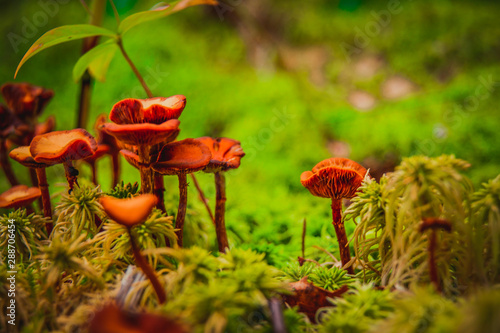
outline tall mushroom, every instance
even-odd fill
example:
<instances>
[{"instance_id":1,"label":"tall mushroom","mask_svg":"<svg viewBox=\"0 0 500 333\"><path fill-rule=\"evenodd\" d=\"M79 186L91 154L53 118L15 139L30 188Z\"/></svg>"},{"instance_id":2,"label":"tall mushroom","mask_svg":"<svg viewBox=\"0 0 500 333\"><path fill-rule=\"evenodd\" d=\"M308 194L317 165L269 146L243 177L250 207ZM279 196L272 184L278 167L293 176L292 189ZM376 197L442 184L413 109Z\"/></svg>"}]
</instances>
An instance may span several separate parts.
<instances>
[{"instance_id":1,"label":"tall mushroom","mask_svg":"<svg viewBox=\"0 0 500 333\"><path fill-rule=\"evenodd\" d=\"M137 146L141 165L140 169L141 175L141 193L153 193L154 188L153 181L153 173L149 166L151 162L151 155L157 153L154 149L156 144L162 143L165 144L174 140L179 132L179 121L177 120L185 106L185 97L181 95L177 95L166 98L160 97L145 99L125 99L115 104L110 114L110 119L114 124L110 123L102 124L100 128L123 143L131 145Z\"/></svg>"},{"instance_id":2,"label":"tall mushroom","mask_svg":"<svg viewBox=\"0 0 500 333\"><path fill-rule=\"evenodd\" d=\"M134 257L138 266L139 266L150 281L158 297L160 305L166 301L165 290L161 285L153 269L149 264L146 259L141 253L132 233L132 228L144 222L147 218L157 202L157 198L151 194L144 194L133 198L125 199L120 199L112 197L104 197L99 200L104 210L109 217L126 228L129 238Z\"/></svg>"},{"instance_id":3,"label":"tall mushroom","mask_svg":"<svg viewBox=\"0 0 500 333\"><path fill-rule=\"evenodd\" d=\"M342 198L350 199L355 196L357 190L361 184L367 172L365 168L353 161L345 158L331 158L322 161L313 167L312 171L306 171L301 174L301 184L308 189L310 193L318 197L331 198L332 202L331 206L332 210L333 223L338 241L342 265L344 266L350 262L350 255L347 238L344 225L342 218ZM354 271L352 265L346 269L351 275Z\"/></svg>"},{"instance_id":4,"label":"tall mushroom","mask_svg":"<svg viewBox=\"0 0 500 333\"><path fill-rule=\"evenodd\" d=\"M176 232L178 237L178 245L182 247L183 243L183 229L186 211L187 201L187 174L201 170L207 166L211 158L211 154L208 147L195 139L186 139L165 145L158 155L156 162L152 164L153 171L163 175L177 175L179 182L179 203L175 226L178 231Z\"/></svg>"},{"instance_id":5,"label":"tall mushroom","mask_svg":"<svg viewBox=\"0 0 500 333\"><path fill-rule=\"evenodd\" d=\"M212 156L210 162L204 170L206 173L214 173L216 193L215 225L219 251L224 253L229 246L225 225L225 206L226 198L225 187L226 189L224 172L230 169L235 169L239 167L241 159L245 154L239 141L227 138L219 138L204 137L196 139L206 145L210 149Z\"/></svg>"},{"instance_id":6,"label":"tall mushroom","mask_svg":"<svg viewBox=\"0 0 500 333\"><path fill-rule=\"evenodd\" d=\"M52 212L51 207L50 194L48 188L49 186L47 180L45 168L51 165L43 163L39 163L35 161L30 152L30 146L23 146L13 149L9 154L10 157L27 168L34 169L36 173L38 181L38 186L41 191L42 205L45 217L52 218ZM52 228L52 224L46 224L48 235L50 235Z\"/></svg>"},{"instance_id":7,"label":"tall mushroom","mask_svg":"<svg viewBox=\"0 0 500 333\"><path fill-rule=\"evenodd\" d=\"M41 191L36 187L29 187L25 185L16 185L11 188L0 195L0 208L13 208L26 207L32 204L35 200L41 196Z\"/></svg>"},{"instance_id":8,"label":"tall mushroom","mask_svg":"<svg viewBox=\"0 0 500 333\"><path fill-rule=\"evenodd\" d=\"M51 165L62 163L64 165L65 173L71 191L77 181L78 170L73 167L73 161L85 158L93 155L97 148L97 144L94 138L84 129L75 129L66 131L57 131L37 136L33 139L30 145L30 153L36 162Z\"/></svg>"}]
</instances>

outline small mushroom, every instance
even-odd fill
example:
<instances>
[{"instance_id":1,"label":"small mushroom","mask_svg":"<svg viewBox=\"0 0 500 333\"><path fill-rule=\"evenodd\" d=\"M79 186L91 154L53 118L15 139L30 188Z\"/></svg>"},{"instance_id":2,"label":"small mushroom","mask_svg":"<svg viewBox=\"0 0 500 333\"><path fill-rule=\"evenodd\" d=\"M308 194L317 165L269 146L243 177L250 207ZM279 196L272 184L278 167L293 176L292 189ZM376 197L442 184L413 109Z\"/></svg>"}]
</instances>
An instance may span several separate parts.
<instances>
[{"instance_id":1,"label":"small mushroom","mask_svg":"<svg viewBox=\"0 0 500 333\"><path fill-rule=\"evenodd\" d=\"M109 217L119 224L123 225L127 229L133 253L137 264L143 271L150 281L158 297L160 304L163 304L166 300L166 294L157 277L153 269L149 264L146 259L141 253L132 233L132 227L143 223L149 215L157 202L157 198L151 194L143 194L136 197L125 199L120 199L112 197L104 197L99 200L104 210Z\"/></svg>"},{"instance_id":2,"label":"small mushroom","mask_svg":"<svg viewBox=\"0 0 500 333\"><path fill-rule=\"evenodd\" d=\"M30 145L30 152L36 162L51 165L62 163L64 165L66 177L71 191L77 182L78 170L73 167L72 161L82 159L93 155L97 148L97 144L94 138L84 129L75 129L66 131L57 131L37 136L33 139Z\"/></svg>"},{"instance_id":3,"label":"small mushroom","mask_svg":"<svg viewBox=\"0 0 500 333\"><path fill-rule=\"evenodd\" d=\"M186 98L182 94L169 97L159 97L144 99L137 99L129 98L121 101L115 104L110 114L110 120L117 124L132 124L147 123L160 124L172 119L178 119L186 105Z\"/></svg>"},{"instance_id":4,"label":"small mushroom","mask_svg":"<svg viewBox=\"0 0 500 333\"><path fill-rule=\"evenodd\" d=\"M41 196L41 192L39 188L35 187L29 187L25 185L17 185L6 191L0 195L0 208L13 208L26 207L30 205L37 199Z\"/></svg>"},{"instance_id":5,"label":"small mushroom","mask_svg":"<svg viewBox=\"0 0 500 333\"><path fill-rule=\"evenodd\" d=\"M38 182L38 186L41 191L42 204L45 218L46 217L52 218L52 212L51 207L50 194L48 188L49 186L47 180L45 168L51 165L43 163L39 163L35 161L30 152L30 146L23 146L13 149L9 154L10 157L27 168L34 169L36 172ZM48 235L50 235L52 228L52 224L46 224Z\"/></svg>"},{"instance_id":6,"label":"small mushroom","mask_svg":"<svg viewBox=\"0 0 500 333\"><path fill-rule=\"evenodd\" d=\"M445 219L433 218L424 218L420 225L420 232L423 233L430 229L430 233L428 236L429 270L430 279L437 291L441 291L437 269L437 266L435 258L437 242L437 236L436 231L441 230L448 232L452 232L452 226L450 222Z\"/></svg>"},{"instance_id":7,"label":"small mushroom","mask_svg":"<svg viewBox=\"0 0 500 333\"><path fill-rule=\"evenodd\" d=\"M194 139L186 139L165 145L158 155L157 161L152 164L153 171L163 175L177 175L179 180L179 203L175 226L178 231L176 232L178 237L178 245L182 247L183 243L183 229L186 211L187 201L187 174L195 172L204 169L210 161L211 157L211 153L207 146Z\"/></svg>"},{"instance_id":8,"label":"small mushroom","mask_svg":"<svg viewBox=\"0 0 500 333\"><path fill-rule=\"evenodd\" d=\"M45 134L51 132L55 129L56 123L55 118L53 115L48 117L45 121L45 122L37 124L35 128L35 132L34 135L40 135Z\"/></svg>"},{"instance_id":9,"label":"small mushroom","mask_svg":"<svg viewBox=\"0 0 500 333\"><path fill-rule=\"evenodd\" d=\"M245 154L242 149L239 141L227 138L219 138L204 137L196 139L204 144L209 148L212 155L210 162L204 170L206 173L214 173L216 192L215 224L219 251L224 253L229 246L225 225L225 206L226 198L225 187L226 189L224 172L230 169L235 169L239 167L241 159Z\"/></svg>"},{"instance_id":10,"label":"small mushroom","mask_svg":"<svg viewBox=\"0 0 500 333\"><path fill-rule=\"evenodd\" d=\"M301 184L305 187L315 196L327 198L331 198L332 202L331 208L332 208L333 223L338 241L342 265L344 266L350 262L350 255L347 238L344 225L342 218L342 198L350 199L355 196L357 190L361 184L367 172L365 168L353 161L345 158L331 158L322 161L313 167L312 171L306 171L301 174ZM347 269L349 274L355 273L351 265Z\"/></svg>"},{"instance_id":11,"label":"small mushroom","mask_svg":"<svg viewBox=\"0 0 500 333\"><path fill-rule=\"evenodd\" d=\"M22 120L33 119L40 115L47 104L52 98L54 94L52 90L47 89L27 83L5 83L0 89L5 100L10 109Z\"/></svg>"},{"instance_id":12,"label":"small mushroom","mask_svg":"<svg viewBox=\"0 0 500 333\"><path fill-rule=\"evenodd\" d=\"M91 168L92 174L92 182L96 185L98 185L97 178L97 173L96 164L97 160L104 156L105 155L110 151L110 147L108 145L102 144L98 144L96 150L93 155L90 156L83 159L83 161L89 164Z\"/></svg>"}]
</instances>

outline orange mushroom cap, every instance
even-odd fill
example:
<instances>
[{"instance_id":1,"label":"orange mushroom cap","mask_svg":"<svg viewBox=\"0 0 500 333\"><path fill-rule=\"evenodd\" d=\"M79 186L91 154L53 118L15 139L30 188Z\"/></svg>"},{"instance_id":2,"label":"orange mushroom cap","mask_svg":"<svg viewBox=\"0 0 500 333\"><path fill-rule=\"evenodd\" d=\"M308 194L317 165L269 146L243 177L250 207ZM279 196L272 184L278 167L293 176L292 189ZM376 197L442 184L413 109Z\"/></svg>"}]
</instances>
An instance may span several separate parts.
<instances>
[{"instance_id":1,"label":"orange mushroom cap","mask_svg":"<svg viewBox=\"0 0 500 333\"><path fill-rule=\"evenodd\" d=\"M21 118L38 116L43 110L46 105L52 98L54 94L52 90L47 89L26 83L5 83L0 89L7 104L13 112Z\"/></svg>"},{"instance_id":2,"label":"orange mushroom cap","mask_svg":"<svg viewBox=\"0 0 500 333\"><path fill-rule=\"evenodd\" d=\"M335 199L350 198L354 197L357 190L361 184L366 174L367 170L357 163L346 158L331 158L322 161L313 167L312 171L306 171L301 174L301 184L305 187L315 196Z\"/></svg>"},{"instance_id":3,"label":"orange mushroom cap","mask_svg":"<svg viewBox=\"0 0 500 333\"><path fill-rule=\"evenodd\" d=\"M204 169L210 161L211 155L209 148L207 146L195 139L185 139L183 140L171 143L164 146L158 155L157 161L152 164L152 169L161 174L168 175L186 174L198 171Z\"/></svg>"},{"instance_id":4,"label":"orange mushroom cap","mask_svg":"<svg viewBox=\"0 0 500 333\"><path fill-rule=\"evenodd\" d=\"M206 145L210 149L212 156L210 162L205 169L205 172L210 172L225 171L229 169L234 169L239 167L241 159L245 154L241 147L241 145L239 141L227 138L220 138L203 137L196 139L200 142Z\"/></svg>"},{"instance_id":5,"label":"orange mushroom cap","mask_svg":"<svg viewBox=\"0 0 500 333\"><path fill-rule=\"evenodd\" d=\"M52 115L48 117L45 122L37 124L35 128L35 136L38 135L45 134L51 132L55 129L55 123L56 125L55 119L56 118Z\"/></svg>"},{"instance_id":6,"label":"orange mushroom cap","mask_svg":"<svg viewBox=\"0 0 500 333\"><path fill-rule=\"evenodd\" d=\"M181 114L186 104L186 98L182 94L169 97L159 97L144 99L137 99L129 98L119 102L114 105L110 114L110 120L117 124L134 124L147 123L160 124L172 119L177 119Z\"/></svg>"},{"instance_id":7,"label":"orange mushroom cap","mask_svg":"<svg viewBox=\"0 0 500 333\"><path fill-rule=\"evenodd\" d=\"M162 142L169 142L175 140L180 131L178 127L180 123L177 119L172 119L158 125L156 124L146 123L123 125L108 123L101 125L101 129L123 143L133 145L151 145Z\"/></svg>"},{"instance_id":8,"label":"orange mushroom cap","mask_svg":"<svg viewBox=\"0 0 500 333\"><path fill-rule=\"evenodd\" d=\"M157 199L155 195L151 194L143 194L132 198L120 199L108 196L100 198L100 202L107 215L116 222L129 228L144 222L157 203Z\"/></svg>"},{"instance_id":9,"label":"orange mushroom cap","mask_svg":"<svg viewBox=\"0 0 500 333\"><path fill-rule=\"evenodd\" d=\"M30 152L30 147L28 146L22 146L14 149L10 151L9 156L14 160L26 167L31 168L45 168L49 166L51 166L50 165L43 163L39 163L35 161Z\"/></svg>"},{"instance_id":10,"label":"orange mushroom cap","mask_svg":"<svg viewBox=\"0 0 500 333\"><path fill-rule=\"evenodd\" d=\"M101 145L97 145L97 149L95 150L94 154L83 159L86 162L91 164L94 163L100 158L105 155L110 151L110 147L108 145L102 144Z\"/></svg>"},{"instance_id":11,"label":"orange mushroom cap","mask_svg":"<svg viewBox=\"0 0 500 333\"><path fill-rule=\"evenodd\" d=\"M41 190L37 187L29 187L25 185L17 185L6 191L0 195L0 208L17 208L29 205L41 196Z\"/></svg>"},{"instance_id":12,"label":"orange mushroom cap","mask_svg":"<svg viewBox=\"0 0 500 333\"><path fill-rule=\"evenodd\" d=\"M61 163L72 160L78 160L93 155L97 148L97 144L94 138L85 129L72 129L74 130L62 131L58 131L36 136L32 141L30 145L30 152L37 163L45 163L51 165Z\"/></svg>"},{"instance_id":13,"label":"orange mushroom cap","mask_svg":"<svg viewBox=\"0 0 500 333\"><path fill-rule=\"evenodd\" d=\"M127 162L139 170L141 163L138 155L132 151L126 149L122 149L121 151L120 149L120 154L124 157Z\"/></svg>"}]
</instances>

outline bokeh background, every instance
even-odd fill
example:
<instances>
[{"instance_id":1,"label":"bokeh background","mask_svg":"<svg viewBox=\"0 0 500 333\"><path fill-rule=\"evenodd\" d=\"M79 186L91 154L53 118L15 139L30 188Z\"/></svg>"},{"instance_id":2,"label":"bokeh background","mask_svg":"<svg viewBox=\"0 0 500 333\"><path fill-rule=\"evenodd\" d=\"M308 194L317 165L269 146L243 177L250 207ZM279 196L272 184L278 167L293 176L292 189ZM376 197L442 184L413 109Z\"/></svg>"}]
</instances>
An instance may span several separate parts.
<instances>
[{"instance_id":1,"label":"bokeh background","mask_svg":"<svg viewBox=\"0 0 500 333\"><path fill-rule=\"evenodd\" d=\"M468 174L476 185L499 174L500 158L500 3L496 1L403 0L399 1L327 0L221 0L217 7L194 7L166 18L139 26L126 33L124 46L157 97L184 93L188 104L181 118L180 139L207 135L229 137L240 140L246 154L239 169L228 173L227 222L231 244L266 252L271 263L300 254L302 219L308 220L307 245L311 256L316 250L311 245L318 245L336 253L328 200L314 197L300 184L300 174L324 159L333 156L348 157L369 168L375 177L393 169L403 157L419 154L433 156L453 154L472 163ZM30 45L45 32L58 26L88 22L88 15L79 1L59 0L1 1L0 83L12 82L16 66ZM75 128L79 85L72 81L72 69L81 52L81 41L73 41L42 52L23 65L15 82L26 81L52 89L56 93L41 119L56 114L58 130ZM111 64L105 82L94 83L89 131L98 115L110 111L114 103L127 97L146 98L141 86L121 55L117 54ZM188 243L215 247L214 231L195 190L191 185L186 231ZM122 17L153 7L154 1L114 0ZM63 168L53 167L48 173L53 195L63 191ZM177 205L177 181L167 177L167 209L174 215ZM110 186L110 161L105 159L99 162L99 181L106 192ZM213 178L199 173L198 178L209 199L214 197ZM123 178L125 182L139 181L139 173L123 161ZM113 30L117 29L112 10L108 7L103 26ZM19 179L29 185L28 171L12 162ZM87 165L80 165L82 184L91 172ZM0 177L0 190L7 190L8 184L2 173ZM351 232L355 224L349 222L346 228Z\"/></svg>"}]
</instances>

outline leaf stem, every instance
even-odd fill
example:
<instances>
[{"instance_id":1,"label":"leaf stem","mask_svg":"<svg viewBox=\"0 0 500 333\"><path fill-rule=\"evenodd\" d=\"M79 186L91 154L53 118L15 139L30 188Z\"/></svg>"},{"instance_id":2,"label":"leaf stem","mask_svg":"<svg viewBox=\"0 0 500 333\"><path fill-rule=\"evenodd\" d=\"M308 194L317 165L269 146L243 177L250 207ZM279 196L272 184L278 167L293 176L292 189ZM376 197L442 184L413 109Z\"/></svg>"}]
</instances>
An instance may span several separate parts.
<instances>
[{"instance_id":1,"label":"leaf stem","mask_svg":"<svg viewBox=\"0 0 500 333\"><path fill-rule=\"evenodd\" d=\"M138 79L146 93L149 98L150 98L154 97L151 91L147 85L144 79L124 49L123 44L121 38L119 38L117 42L117 44L122 54L134 73Z\"/></svg>"}]
</instances>

